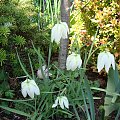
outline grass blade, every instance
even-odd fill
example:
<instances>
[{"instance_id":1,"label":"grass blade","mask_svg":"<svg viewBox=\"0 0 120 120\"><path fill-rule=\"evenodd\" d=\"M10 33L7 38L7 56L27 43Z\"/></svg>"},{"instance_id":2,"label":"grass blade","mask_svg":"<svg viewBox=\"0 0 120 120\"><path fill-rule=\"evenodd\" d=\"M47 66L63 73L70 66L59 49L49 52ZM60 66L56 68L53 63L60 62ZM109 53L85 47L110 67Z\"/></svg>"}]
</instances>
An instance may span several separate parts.
<instances>
[{"instance_id":1,"label":"grass blade","mask_svg":"<svg viewBox=\"0 0 120 120\"><path fill-rule=\"evenodd\" d=\"M15 113L23 116L30 117L31 117L31 115L21 111L11 108L3 106L0 105L0 108L7 110L7 111Z\"/></svg>"},{"instance_id":2,"label":"grass blade","mask_svg":"<svg viewBox=\"0 0 120 120\"><path fill-rule=\"evenodd\" d=\"M16 49L18 59L21 67L24 72L27 76L27 78L28 76L31 80L32 78L28 73L22 63L18 54L18 53Z\"/></svg>"}]
</instances>

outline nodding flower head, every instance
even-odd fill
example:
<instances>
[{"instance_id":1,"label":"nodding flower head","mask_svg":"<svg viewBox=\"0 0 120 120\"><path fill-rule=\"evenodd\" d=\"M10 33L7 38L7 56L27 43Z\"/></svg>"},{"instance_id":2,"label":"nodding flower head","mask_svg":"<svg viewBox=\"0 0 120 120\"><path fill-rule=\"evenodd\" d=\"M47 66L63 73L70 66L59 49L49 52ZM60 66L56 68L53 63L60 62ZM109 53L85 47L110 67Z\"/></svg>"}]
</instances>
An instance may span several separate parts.
<instances>
[{"instance_id":1,"label":"nodding flower head","mask_svg":"<svg viewBox=\"0 0 120 120\"><path fill-rule=\"evenodd\" d=\"M113 68L115 71L115 60L113 54L109 53L111 52L105 51L100 53L99 53L97 61L97 68L99 73L104 67L105 65L105 69L108 74L109 69L111 66L111 64Z\"/></svg>"},{"instance_id":2,"label":"nodding flower head","mask_svg":"<svg viewBox=\"0 0 120 120\"><path fill-rule=\"evenodd\" d=\"M51 73L48 73L48 68L46 67L46 65L43 66L43 65L41 69L38 69L38 71L37 71L37 76L38 76L38 78L43 79L45 77L46 78L52 75ZM42 74L42 70L43 70L43 74ZM43 74L44 74L44 77L43 77ZM41 70L41 69L43 69Z\"/></svg>"},{"instance_id":3,"label":"nodding flower head","mask_svg":"<svg viewBox=\"0 0 120 120\"><path fill-rule=\"evenodd\" d=\"M62 22L58 24L54 24L56 25L52 28L51 33L51 42L55 41L58 45L59 44L62 37L62 39L64 39L68 38L69 30L68 26L66 22Z\"/></svg>"},{"instance_id":4,"label":"nodding flower head","mask_svg":"<svg viewBox=\"0 0 120 120\"><path fill-rule=\"evenodd\" d=\"M76 54L73 52L72 54L67 57L66 66L67 70L72 70L73 72L76 68L80 68L82 64L82 60L81 59L80 54Z\"/></svg>"},{"instance_id":5,"label":"nodding flower head","mask_svg":"<svg viewBox=\"0 0 120 120\"><path fill-rule=\"evenodd\" d=\"M26 79L25 81L21 83L21 91L23 96L26 97L27 95L27 94L33 99L34 98L34 94L39 95L40 95L40 91L38 86L37 85L34 80Z\"/></svg>"},{"instance_id":6,"label":"nodding flower head","mask_svg":"<svg viewBox=\"0 0 120 120\"><path fill-rule=\"evenodd\" d=\"M69 104L68 100L66 96L58 96L56 100L55 101L55 102L52 106L52 108L54 108L59 104L62 109L64 109L64 107L69 108Z\"/></svg>"}]
</instances>

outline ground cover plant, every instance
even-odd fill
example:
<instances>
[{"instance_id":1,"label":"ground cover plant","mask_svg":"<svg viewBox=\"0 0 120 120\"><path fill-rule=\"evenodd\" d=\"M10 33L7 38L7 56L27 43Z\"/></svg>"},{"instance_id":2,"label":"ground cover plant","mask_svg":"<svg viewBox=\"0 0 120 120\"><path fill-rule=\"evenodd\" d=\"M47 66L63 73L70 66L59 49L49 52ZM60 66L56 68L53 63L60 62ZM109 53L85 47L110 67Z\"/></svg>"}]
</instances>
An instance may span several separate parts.
<instances>
[{"instance_id":1,"label":"ground cover plant","mask_svg":"<svg viewBox=\"0 0 120 120\"><path fill-rule=\"evenodd\" d=\"M20 120L90 120L113 120L111 119L120 120L120 76L119 72L120 68L120 55L119 51L120 39L119 32L120 28L119 13L119 1L115 0L111 1L103 0L104 1L89 0L82 1L80 0L34 0L20 0L16 1L2 0L1 3L0 32L0 61L1 65L0 72L0 110L1 108L0 117L1 119Z\"/></svg>"}]
</instances>

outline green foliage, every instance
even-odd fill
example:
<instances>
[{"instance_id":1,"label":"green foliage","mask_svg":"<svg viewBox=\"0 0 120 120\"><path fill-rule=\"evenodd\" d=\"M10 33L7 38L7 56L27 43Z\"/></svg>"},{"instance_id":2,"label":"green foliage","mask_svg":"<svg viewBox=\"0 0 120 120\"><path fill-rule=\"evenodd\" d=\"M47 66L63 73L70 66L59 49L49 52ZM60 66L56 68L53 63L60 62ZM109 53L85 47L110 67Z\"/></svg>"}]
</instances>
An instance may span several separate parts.
<instances>
[{"instance_id":1,"label":"green foliage","mask_svg":"<svg viewBox=\"0 0 120 120\"><path fill-rule=\"evenodd\" d=\"M0 49L0 61L1 65L5 62L6 58L6 51L2 49Z\"/></svg>"},{"instance_id":2,"label":"green foliage","mask_svg":"<svg viewBox=\"0 0 120 120\"><path fill-rule=\"evenodd\" d=\"M113 112L115 110L119 110L119 105L117 104L120 104L120 101L118 101L120 98L120 96L116 95L117 94L119 94L120 92L120 86L119 88L120 84L120 81L118 71L116 66L115 72L112 68L111 68L108 75L108 79L107 86L106 90L110 92L108 92L106 93L105 102L104 101L105 107L104 105L105 112L105 116L109 116L109 114ZM116 94L114 94L115 92Z\"/></svg>"},{"instance_id":3,"label":"green foliage","mask_svg":"<svg viewBox=\"0 0 120 120\"><path fill-rule=\"evenodd\" d=\"M25 38L19 35L20 36L15 36L14 39L15 44L21 46L26 44L26 42Z\"/></svg>"},{"instance_id":4,"label":"green foliage","mask_svg":"<svg viewBox=\"0 0 120 120\"><path fill-rule=\"evenodd\" d=\"M70 38L71 42L70 48L74 42L72 41L78 41L78 44L80 48L82 47L86 49L87 48L88 50L91 45L93 40L93 35L94 35L97 28L98 27L99 27L98 34L94 46L94 48L98 48L99 50L103 50L108 49L112 51L114 52L112 53L116 53L116 60L119 61L120 59L119 47L120 43L120 39L119 32L120 34L119 10L119 2L116 0L109 1L103 0L102 1L96 0L92 0L86 1L88 0L83 1L75 0L74 9L71 14L72 14L71 21L71 31L72 33ZM94 62L94 58L93 60L91 59L92 62ZM84 55L84 51L83 49L83 53ZM75 48L77 48L76 45ZM97 55L93 56L96 57L96 56Z\"/></svg>"},{"instance_id":5,"label":"green foliage","mask_svg":"<svg viewBox=\"0 0 120 120\"><path fill-rule=\"evenodd\" d=\"M0 70L0 84L1 82L0 87L0 96L2 96L2 95L8 98L13 98L14 94L12 89L11 91L8 81L8 76L7 72L6 74L4 70Z\"/></svg>"},{"instance_id":6,"label":"green foliage","mask_svg":"<svg viewBox=\"0 0 120 120\"><path fill-rule=\"evenodd\" d=\"M34 66L36 69L40 66L38 66L37 58L33 52L34 51L32 47L31 49L31 41L34 42L34 43L36 47L40 47L42 54L46 56L47 54L48 49L47 47L50 41L50 28L52 27L51 24L52 22L50 18L50 11L47 11L47 9L50 5L50 2L48 6L44 3L43 2L41 7L40 4L39 6L38 1L25 0L27 1L17 0L18 1L11 0L13 1L6 0L2 0L0 6L1 10L0 11L1 16L0 17L0 47L1 45L0 54L0 60L1 66L4 66L5 71L11 72L11 76L18 76L23 74L23 72L21 71L19 63L16 57L16 53L15 49L17 48L22 55L23 59L23 61L26 61L26 56L23 55L28 52L30 53L28 54L32 54L32 58L34 58ZM9 66L10 64L12 71L9 71L7 68L6 70L8 64ZM45 5L45 9L43 12L42 8L44 4ZM25 66L28 66L27 62L25 62ZM40 24L40 29L38 29L38 27ZM49 17L48 15L47 13L49 13ZM35 4L32 3L36 2L35 3ZM37 15L40 14L40 16ZM39 20L39 24L38 22Z\"/></svg>"}]
</instances>

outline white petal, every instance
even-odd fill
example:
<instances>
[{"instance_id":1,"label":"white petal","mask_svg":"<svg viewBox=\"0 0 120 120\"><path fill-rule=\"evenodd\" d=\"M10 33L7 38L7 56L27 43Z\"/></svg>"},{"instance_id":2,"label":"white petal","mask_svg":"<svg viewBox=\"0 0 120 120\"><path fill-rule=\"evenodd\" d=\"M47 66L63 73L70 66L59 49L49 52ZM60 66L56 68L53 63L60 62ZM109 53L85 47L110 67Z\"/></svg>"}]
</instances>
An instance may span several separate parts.
<instances>
[{"instance_id":1,"label":"white petal","mask_svg":"<svg viewBox=\"0 0 120 120\"><path fill-rule=\"evenodd\" d=\"M60 24L55 24L55 25L52 30L51 37L52 42L54 40L58 45L60 42L60 40L62 36L62 32L61 29L62 31L61 26Z\"/></svg>"},{"instance_id":2,"label":"white petal","mask_svg":"<svg viewBox=\"0 0 120 120\"><path fill-rule=\"evenodd\" d=\"M26 97L27 95L27 88L26 81L25 81L21 83L21 91L23 96Z\"/></svg>"},{"instance_id":3,"label":"white petal","mask_svg":"<svg viewBox=\"0 0 120 120\"><path fill-rule=\"evenodd\" d=\"M75 68L74 63L74 61L75 63L74 58L70 59L67 59L66 67L68 71L69 70L73 69L73 72Z\"/></svg>"},{"instance_id":4,"label":"white petal","mask_svg":"<svg viewBox=\"0 0 120 120\"><path fill-rule=\"evenodd\" d=\"M34 97L34 89L30 83L29 85L29 89L27 89L27 92L29 96L33 99Z\"/></svg>"},{"instance_id":5,"label":"white petal","mask_svg":"<svg viewBox=\"0 0 120 120\"><path fill-rule=\"evenodd\" d=\"M29 84L32 85L37 86L37 85L34 80L30 80Z\"/></svg>"},{"instance_id":6,"label":"white petal","mask_svg":"<svg viewBox=\"0 0 120 120\"><path fill-rule=\"evenodd\" d=\"M36 95L40 95L40 90L38 86L36 86L34 90L34 91Z\"/></svg>"},{"instance_id":7,"label":"white petal","mask_svg":"<svg viewBox=\"0 0 120 120\"><path fill-rule=\"evenodd\" d=\"M26 88L22 88L21 91L23 96L26 97L27 96L27 92Z\"/></svg>"},{"instance_id":8,"label":"white petal","mask_svg":"<svg viewBox=\"0 0 120 120\"><path fill-rule=\"evenodd\" d=\"M75 60L74 58L74 54L72 54L67 57L66 66L67 70L70 70L74 64Z\"/></svg>"},{"instance_id":9,"label":"white petal","mask_svg":"<svg viewBox=\"0 0 120 120\"><path fill-rule=\"evenodd\" d=\"M62 38L64 39L68 38L68 35L67 30L63 25L62 34Z\"/></svg>"},{"instance_id":10,"label":"white petal","mask_svg":"<svg viewBox=\"0 0 120 120\"><path fill-rule=\"evenodd\" d=\"M52 108L55 108L57 105L58 104L54 104L53 103Z\"/></svg>"},{"instance_id":11,"label":"white petal","mask_svg":"<svg viewBox=\"0 0 120 120\"><path fill-rule=\"evenodd\" d=\"M34 92L36 95L40 95L40 91L38 86L37 85L34 80L31 80L31 84L30 82L32 89L33 87Z\"/></svg>"},{"instance_id":12,"label":"white petal","mask_svg":"<svg viewBox=\"0 0 120 120\"><path fill-rule=\"evenodd\" d=\"M76 59L77 67L80 68L82 64L82 61L80 56L79 53L76 57Z\"/></svg>"},{"instance_id":13,"label":"white petal","mask_svg":"<svg viewBox=\"0 0 120 120\"><path fill-rule=\"evenodd\" d=\"M62 37L62 28L60 24L57 26L56 36L55 37L55 41L58 45L59 44Z\"/></svg>"},{"instance_id":14,"label":"white petal","mask_svg":"<svg viewBox=\"0 0 120 120\"><path fill-rule=\"evenodd\" d=\"M56 25L52 28L51 33L51 41L52 43L55 38L55 34L57 25L56 27Z\"/></svg>"},{"instance_id":15,"label":"white petal","mask_svg":"<svg viewBox=\"0 0 120 120\"><path fill-rule=\"evenodd\" d=\"M45 71L46 69L46 65L44 65L43 67L42 65L42 70Z\"/></svg>"},{"instance_id":16,"label":"white petal","mask_svg":"<svg viewBox=\"0 0 120 120\"><path fill-rule=\"evenodd\" d=\"M109 69L111 65L111 61L108 53L107 51L106 54L104 56L105 68L105 69L108 74Z\"/></svg>"},{"instance_id":17,"label":"white petal","mask_svg":"<svg viewBox=\"0 0 120 120\"><path fill-rule=\"evenodd\" d=\"M63 96L62 99L64 104L66 108L69 108L69 104L68 100L66 96Z\"/></svg>"},{"instance_id":18,"label":"white petal","mask_svg":"<svg viewBox=\"0 0 120 120\"><path fill-rule=\"evenodd\" d=\"M43 79L43 77L42 73L40 69L38 69L37 74L37 76L41 79Z\"/></svg>"},{"instance_id":19,"label":"white petal","mask_svg":"<svg viewBox=\"0 0 120 120\"><path fill-rule=\"evenodd\" d=\"M113 55L113 54L108 55L110 56L111 63L114 70L115 70L115 59Z\"/></svg>"},{"instance_id":20,"label":"white petal","mask_svg":"<svg viewBox=\"0 0 120 120\"><path fill-rule=\"evenodd\" d=\"M104 53L103 52L99 54L98 56L97 63L97 67L99 73L104 67Z\"/></svg>"},{"instance_id":21,"label":"white petal","mask_svg":"<svg viewBox=\"0 0 120 120\"><path fill-rule=\"evenodd\" d=\"M66 22L61 22L62 26L63 24L65 28L67 33L69 34L69 28Z\"/></svg>"},{"instance_id":22,"label":"white petal","mask_svg":"<svg viewBox=\"0 0 120 120\"><path fill-rule=\"evenodd\" d=\"M54 105L53 103L52 108L56 107L58 105L59 97L57 97L57 100L56 98Z\"/></svg>"},{"instance_id":23,"label":"white petal","mask_svg":"<svg viewBox=\"0 0 120 120\"><path fill-rule=\"evenodd\" d=\"M72 53L72 54L67 57L66 66L67 70L70 70L74 71L77 67L80 68L82 64L82 61L79 54Z\"/></svg>"},{"instance_id":24,"label":"white petal","mask_svg":"<svg viewBox=\"0 0 120 120\"><path fill-rule=\"evenodd\" d=\"M73 57L70 62L69 65L71 70L74 71L77 67L76 61L75 57Z\"/></svg>"},{"instance_id":25,"label":"white petal","mask_svg":"<svg viewBox=\"0 0 120 120\"><path fill-rule=\"evenodd\" d=\"M61 96L59 99L59 104L62 109L64 109L64 103L63 105L64 102Z\"/></svg>"}]
</instances>

